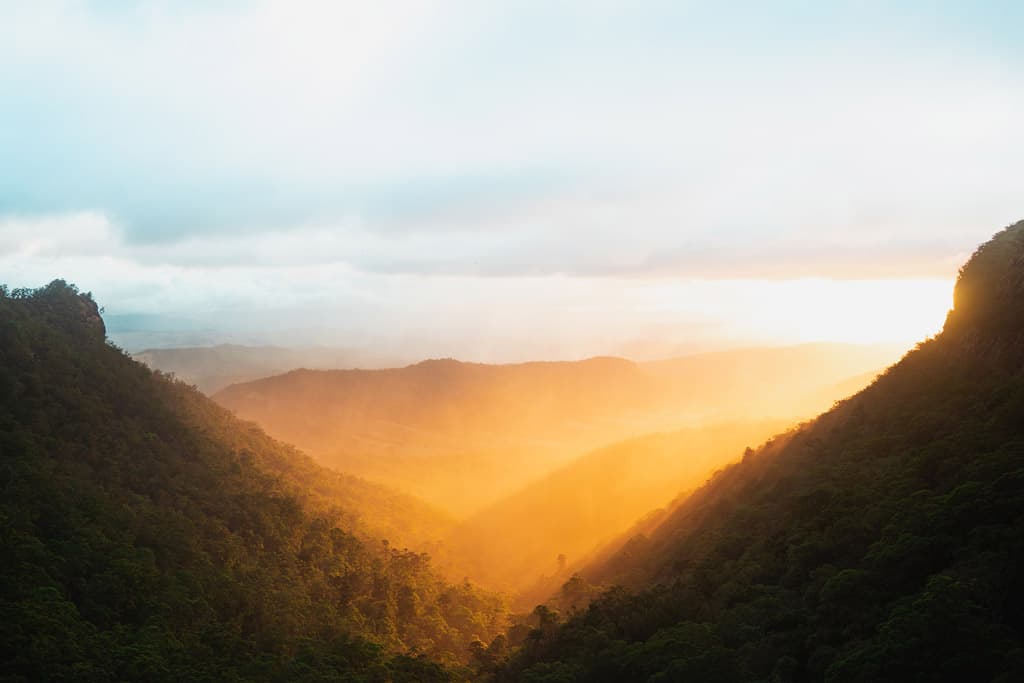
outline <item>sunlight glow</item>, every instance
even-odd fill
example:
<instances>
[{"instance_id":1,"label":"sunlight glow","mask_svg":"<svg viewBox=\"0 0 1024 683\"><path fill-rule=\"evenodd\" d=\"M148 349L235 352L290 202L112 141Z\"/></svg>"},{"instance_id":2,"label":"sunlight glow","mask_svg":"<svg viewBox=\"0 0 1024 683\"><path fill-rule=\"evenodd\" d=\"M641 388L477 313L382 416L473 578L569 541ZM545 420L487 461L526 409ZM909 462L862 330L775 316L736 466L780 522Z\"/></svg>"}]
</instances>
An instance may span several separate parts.
<instances>
[{"instance_id":1,"label":"sunlight glow","mask_svg":"<svg viewBox=\"0 0 1024 683\"><path fill-rule=\"evenodd\" d=\"M697 331L714 345L786 344L816 341L913 344L941 330L947 312L952 305L953 278L836 280L820 278L782 280L699 280L652 284L630 297L630 305L637 309L635 324L639 325L653 318L698 321L705 323Z\"/></svg>"},{"instance_id":2,"label":"sunlight glow","mask_svg":"<svg viewBox=\"0 0 1024 683\"><path fill-rule=\"evenodd\" d=\"M878 280L852 280L840 281L809 279L786 282L754 292L756 300L750 307L750 324L764 334L796 342L824 340L854 343L915 342L937 333L941 328L952 302L953 281L940 279Z\"/></svg>"}]
</instances>

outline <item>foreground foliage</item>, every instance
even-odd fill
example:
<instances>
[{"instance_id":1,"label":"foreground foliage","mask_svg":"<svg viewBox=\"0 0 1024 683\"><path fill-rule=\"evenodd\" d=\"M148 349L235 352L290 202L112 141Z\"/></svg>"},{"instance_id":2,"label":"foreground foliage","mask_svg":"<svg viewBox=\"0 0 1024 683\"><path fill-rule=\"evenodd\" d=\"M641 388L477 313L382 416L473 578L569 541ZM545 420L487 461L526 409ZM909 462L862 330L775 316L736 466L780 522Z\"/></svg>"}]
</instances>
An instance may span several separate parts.
<instances>
[{"instance_id":1,"label":"foreground foliage","mask_svg":"<svg viewBox=\"0 0 1024 683\"><path fill-rule=\"evenodd\" d=\"M955 304L941 336L920 345L869 388L814 421L773 440L723 472L672 513L651 535L634 538L619 555L585 572L577 583L620 584L565 620L545 609L537 612L529 630L519 633L518 652L507 664L495 659L496 678L505 681L833 681L1021 681L1024 674L1024 225L1010 227L981 249L961 272Z\"/></svg>"},{"instance_id":2,"label":"foreground foliage","mask_svg":"<svg viewBox=\"0 0 1024 683\"><path fill-rule=\"evenodd\" d=\"M302 455L234 418L193 389L154 374L105 342L103 323L93 299L58 280L39 290L0 291L0 677L6 681L255 680L440 681L455 677L472 641L489 638L504 625L501 601L467 585L449 586L432 572L427 556L373 540L373 532L421 512L414 502L396 496L391 520L365 520L359 505L383 496L364 483L322 470Z\"/></svg>"}]
</instances>

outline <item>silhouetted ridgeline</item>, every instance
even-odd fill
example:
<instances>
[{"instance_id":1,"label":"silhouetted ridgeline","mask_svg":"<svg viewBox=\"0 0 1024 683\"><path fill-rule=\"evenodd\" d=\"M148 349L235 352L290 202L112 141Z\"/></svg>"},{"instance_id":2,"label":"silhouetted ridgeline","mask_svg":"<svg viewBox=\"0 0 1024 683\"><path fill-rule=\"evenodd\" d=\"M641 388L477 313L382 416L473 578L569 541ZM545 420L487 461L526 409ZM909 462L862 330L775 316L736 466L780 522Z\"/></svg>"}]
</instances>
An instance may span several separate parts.
<instances>
[{"instance_id":1,"label":"silhouetted ridgeline","mask_svg":"<svg viewBox=\"0 0 1024 683\"><path fill-rule=\"evenodd\" d=\"M963 269L944 332L921 345L867 389L817 419L771 441L722 473L672 512L648 537L637 537L620 553L566 585L566 591L593 592L591 584L621 585L567 619L542 608L532 618L533 630L512 630L508 642L521 648L509 664L494 664L500 680L523 681L1022 681L1024 672L1024 223L1017 223L983 246Z\"/></svg>"},{"instance_id":2,"label":"silhouetted ridgeline","mask_svg":"<svg viewBox=\"0 0 1024 683\"><path fill-rule=\"evenodd\" d=\"M433 573L426 556L380 542L380 530L404 531L406 539L433 537L444 531L448 522L420 503L353 478L324 471L298 452L270 439L253 426L237 420L194 390L155 374L105 342L103 322L91 297L58 280L37 291L0 292L0 679L42 681L277 680L450 681L473 639L492 637L504 624L501 602L466 585L448 586ZM433 658L406 653L412 648ZM438 661L456 666L447 672Z\"/></svg>"}]
</instances>

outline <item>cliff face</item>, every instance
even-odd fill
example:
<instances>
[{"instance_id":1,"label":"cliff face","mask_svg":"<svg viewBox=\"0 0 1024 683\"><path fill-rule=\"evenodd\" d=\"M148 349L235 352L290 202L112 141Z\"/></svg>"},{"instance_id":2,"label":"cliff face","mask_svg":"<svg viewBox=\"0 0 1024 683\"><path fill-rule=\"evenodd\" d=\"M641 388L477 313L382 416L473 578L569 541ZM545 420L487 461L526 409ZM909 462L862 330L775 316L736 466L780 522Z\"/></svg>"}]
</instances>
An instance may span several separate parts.
<instances>
[{"instance_id":1,"label":"cliff face","mask_svg":"<svg viewBox=\"0 0 1024 683\"><path fill-rule=\"evenodd\" d=\"M102 339L106 339L106 331L104 322L99 307L89 294L78 294L78 302L80 310L79 314L84 328L89 331L92 336Z\"/></svg>"},{"instance_id":2,"label":"cliff face","mask_svg":"<svg viewBox=\"0 0 1024 683\"><path fill-rule=\"evenodd\" d=\"M962 267L954 293L954 309L950 311L941 337L950 342L958 342L978 350L998 348L1000 354L1013 354L1018 357L1022 353L1021 342L1024 338L1024 220L1003 230L979 248L968 262Z\"/></svg>"},{"instance_id":3,"label":"cliff face","mask_svg":"<svg viewBox=\"0 0 1024 683\"><path fill-rule=\"evenodd\" d=\"M12 298L24 298L32 296L37 313L50 324L79 339L102 343L106 341L106 331L100 308L93 299L91 293L83 293L76 287L61 279L57 279L37 290L14 290L11 294Z\"/></svg>"}]
</instances>

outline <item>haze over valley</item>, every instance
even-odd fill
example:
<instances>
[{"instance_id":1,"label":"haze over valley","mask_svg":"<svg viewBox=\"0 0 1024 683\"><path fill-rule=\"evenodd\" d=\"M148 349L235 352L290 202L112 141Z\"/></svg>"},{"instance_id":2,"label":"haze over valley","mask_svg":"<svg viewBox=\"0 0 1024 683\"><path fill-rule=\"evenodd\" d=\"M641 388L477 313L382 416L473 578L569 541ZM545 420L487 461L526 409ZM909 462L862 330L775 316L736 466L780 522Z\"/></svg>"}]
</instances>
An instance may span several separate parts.
<instances>
[{"instance_id":1,"label":"haze over valley","mask_svg":"<svg viewBox=\"0 0 1024 683\"><path fill-rule=\"evenodd\" d=\"M296 445L324 465L422 501L449 520L432 537L419 537L419 547L432 550L440 569L456 580L467 577L518 602L520 593L567 578L578 565L651 509L702 483L716 469L738 458L745 448L758 443L867 385L904 351L900 346L820 343L786 347L738 349L639 363L620 358L500 365L467 364L453 359L425 361L399 369L294 370L209 392L218 403L266 430L270 436ZM216 372L269 373L276 363L319 364L330 361L332 351L222 346L142 352L134 358L186 381L218 383ZM339 349L334 357L344 362L354 354ZM548 520L539 527L531 521L537 517Z\"/></svg>"},{"instance_id":2,"label":"haze over valley","mask_svg":"<svg viewBox=\"0 0 1024 683\"><path fill-rule=\"evenodd\" d=\"M641 434L733 421L796 420L815 414L843 396L823 396L837 384L858 378L866 385L865 373L879 372L901 352L895 346L811 345L790 348L735 351L640 364L619 358L597 358L576 362L546 362L492 366L437 359L393 370L298 371L226 388L213 397L241 417L257 422L273 436L302 448L325 464L406 490L462 517L595 448Z\"/></svg>"},{"instance_id":3,"label":"haze over valley","mask_svg":"<svg viewBox=\"0 0 1024 683\"><path fill-rule=\"evenodd\" d=\"M0 681L383 683L1016 683L1024 680L1024 295L1024 42L1024 4L1003 1L878 3L336 1L0 0Z\"/></svg>"},{"instance_id":4,"label":"haze over valley","mask_svg":"<svg viewBox=\"0 0 1024 683\"><path fill-rule=\"evenodd\" d=\"M884 577L887 599L903 605L902 591L918 591L911 608L920 618L945 619L970 647L985 650L992 672L1016 666L1002 655L1017 633L1015 621L989 616L1011 608L970 594L966 578L988 570L986 585L1014 602L1012 563L1023 549L1008 537L1023 508L1019 478L1020 287L1024 287L1024 222L984 244L964 269L944 329L883 371L866 370L896 349L830 344L724 351L642 364L616 358L490 366L442 359L382 370L299 370L228 387L214 396L247 422L171 375L154 372L107 341L102 316L93 298L59 279L40 289L2 289L5 427L8 535L47 551L17 550L4 583L26 595L11 607L9 667L50 677L93 660L102 642L108 667L150 677L124 624L159 619L194 659L153 640L163 672L300 677L312 666L328 671L378 671L383 680L527 679L555 665L582 679L655 675L665 655L745 679L759 659L715 635L729 623L692 621L706 609L724 610L725 619L773 619L777 609L795 610L783 630L805 634L819 620L839 626L805 665L811 675L873 677L882 670L917 671L928 639L892 660L889 631L871 637L873 619L842 616ZM587 637L583 655L573 642L582 628L603 638L624 619L652 625L655 635L629 634L634 646L653 655L639 659ZM74 648L43 663L23 644L55 637ZM812 420L783 419L842 389L831 408ZM110 556L123 558L95 578L71 580L77 566L106 563ZM671 418L688 426L621 439L617 431L649 428ZM120 623L116 646L89 624ZM820 591L817 605L797 607L800 591ZM757 648L782 648L752 633L741 640ZM692 645L661 641L662 633L689 634ZM67 615L57 624L29 616L56 611ZM320 464L274 436L306 445ZM129 586L126 602L108 593L111 586ZM964 461L955 444L985 452ZM60 585L78 580L75 596L62 597ZM214 591L195 604L196 581ZM1006 540L994 556L987 533ZM319 640L324 629L343 635L343 641ZM345 639L362 632L366 648ZM828 559L861 568L839 570ZM945 664L963 676L964 662Z\"/></svg>"}]
</instances>

